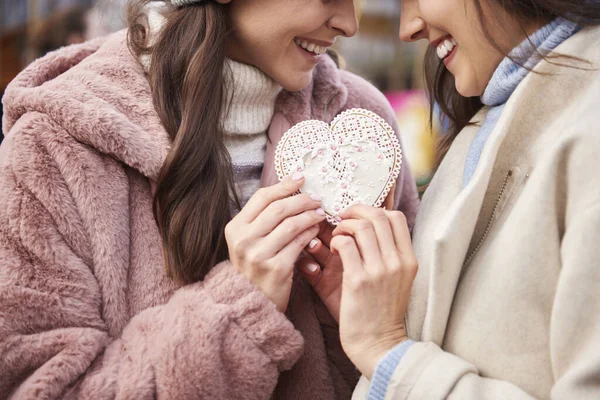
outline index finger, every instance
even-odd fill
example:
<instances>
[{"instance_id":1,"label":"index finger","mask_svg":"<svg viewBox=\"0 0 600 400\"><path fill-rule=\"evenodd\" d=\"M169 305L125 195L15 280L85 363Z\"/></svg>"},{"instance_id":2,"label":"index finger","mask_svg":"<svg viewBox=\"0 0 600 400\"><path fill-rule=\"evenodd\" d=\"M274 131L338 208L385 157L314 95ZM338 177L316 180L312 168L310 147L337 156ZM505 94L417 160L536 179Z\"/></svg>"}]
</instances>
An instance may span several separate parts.
<instances>
[{"instance_id":1,"label":"index finger","mask_svg":"<svg viewBox=\"0 0 600 400\"><path fill-rule=\"evenodd\" d=\"M304 175L300 172L296 172L295 174L272 186L260 189L252 196L248 202L242 209L238 215L239 218L249 223L253 221L263 212L265 208L273 202L290 196L297 192L302 186L304 182Z\"/></svg>"}]
</instances>

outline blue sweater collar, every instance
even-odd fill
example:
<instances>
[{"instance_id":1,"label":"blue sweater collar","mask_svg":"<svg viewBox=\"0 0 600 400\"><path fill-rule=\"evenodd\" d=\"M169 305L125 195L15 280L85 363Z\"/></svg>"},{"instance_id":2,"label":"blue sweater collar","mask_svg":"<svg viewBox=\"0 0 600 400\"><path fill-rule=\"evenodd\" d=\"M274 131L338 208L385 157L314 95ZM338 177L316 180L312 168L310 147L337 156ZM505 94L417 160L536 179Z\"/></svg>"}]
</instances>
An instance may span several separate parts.
<instances>
[{"instance_id":1,"label":"blue sweater collar","mask_svg":"<svg viewBox=\"0 0 600 400\"><path fill-rule=\"evenodd\" d=\"M491 79L481 99L484 104L490 106L497 106L505 103L516 88L529 72L528 68L533 69L541 59L539 54L546 55L553 50L564 41L581 29L577 24L562 18L557 18L537 31L532 35L511 51L510 56L505 58L500 64ZM527 67L527 69L511 60L511 58Z\"/></svg>"}]
</instances>

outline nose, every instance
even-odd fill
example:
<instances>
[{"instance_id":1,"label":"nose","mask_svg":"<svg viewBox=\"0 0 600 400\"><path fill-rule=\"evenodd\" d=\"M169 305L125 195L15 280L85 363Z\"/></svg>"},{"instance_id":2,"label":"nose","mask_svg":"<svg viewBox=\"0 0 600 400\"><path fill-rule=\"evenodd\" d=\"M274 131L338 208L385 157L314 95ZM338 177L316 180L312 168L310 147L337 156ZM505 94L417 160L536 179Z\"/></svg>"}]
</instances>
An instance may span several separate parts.
<instances>
[{"instance_id":1,"label":"nose","mask_svg":"<svg viewBox=\"0 0 600 400\"><path fill-rule=\"evenodd\" d=\"M399 36L402 41L409 42L414 42L427 37L427 26L420 14L418 5L416 0L403 0L402 3L400 21L400 27Z\"/></svg>"},{"instance_id":2,"label":"nose","mask_svg":"<svg viewBox=\"0 0 600 400\"><path fill-rule=\"evenodd\" d=\"M347 37L352 37L358 32L358 23L354 1L355 0L338 0L333 2L332 1L333 11L332 17L329 19L328 24L329 28L338 31L340 35Z\"/></svg>"}]
</instances>

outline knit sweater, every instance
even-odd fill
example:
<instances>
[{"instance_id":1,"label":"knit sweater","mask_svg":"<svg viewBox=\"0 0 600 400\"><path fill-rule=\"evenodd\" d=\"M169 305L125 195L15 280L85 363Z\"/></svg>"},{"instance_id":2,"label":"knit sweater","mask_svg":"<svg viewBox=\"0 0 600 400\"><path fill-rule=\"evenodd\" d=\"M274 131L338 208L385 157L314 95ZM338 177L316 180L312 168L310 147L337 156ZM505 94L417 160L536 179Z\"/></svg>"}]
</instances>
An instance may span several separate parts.
<instances>
[{"instance_id":1,"label":"knit sweater","mask_svg":"<svg viewBox=\"0 0 600 400\"><path fill-rule=\"evenodd\" d=\"M228 93L223 110L222 122L225 136L224 140L231 157L237 194L243 206L259 187L263 168L267 141L267 131L273 117L277 95L281 91L281 87L257 68L228 59L226 63L225 74Z\"/></svg>"},{"instance_id":2,"label":"knit sweater","mask_svg":"<svg viewBox=\"0 0 600 400\"><path fill-rule=\"evenodd\" d=\"M260 181L267 141L267 131L274 114L276 98L282 88L259 69L249 65L226 59L223 71L227 93L224 100L221 123L225 135L224 142L231 156L236 193L242 207L260 186ZM168 9L164 2L152 2L147 5L148 30L149 44L152 45L157 41L166 20L162 13ZM144 55L139 59L147 72L151 63L151 59L148 55ZM238 212L237 206L232 204L233 211Z\"/></svg>"}]
</instances>

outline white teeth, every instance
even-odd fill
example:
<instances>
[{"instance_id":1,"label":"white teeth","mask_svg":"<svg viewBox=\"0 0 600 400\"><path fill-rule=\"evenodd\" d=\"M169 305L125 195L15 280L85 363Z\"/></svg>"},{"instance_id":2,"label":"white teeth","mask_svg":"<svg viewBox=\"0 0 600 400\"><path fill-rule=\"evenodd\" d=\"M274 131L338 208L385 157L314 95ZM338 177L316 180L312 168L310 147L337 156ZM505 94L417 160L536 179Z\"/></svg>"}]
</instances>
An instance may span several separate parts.
<instances>
[{"instance_id":1,"label":"white teeth","mask_svg":"<svg viewBox=\"0 0 600 400\"><path fill-rule=\"evenodd\" d=\"M454 46L451 42L450 40L445 40L444 42L444 46L448 51L448 52L452 51L452 50Z\"/></svg>"},{"instance_id":2,"label":"white teeth","mask_svg":"<svg viewBox=\"0 0 600 400\"><path fill-rule=\"evenodd\" d=\"M324 54L326 52L327 48L328 47L318 45L314 43L309 43L309 42L305 40L301 41L297 39L294 41L301 47L307 50L307 51L312 52L318 55Z\"/></svg>"},{"instance_id":3,"label":"white teeth","mask_svg":"<svg viewBox=\"0 0 600 400\"><path fill-rule=\"evenodd\" d=\"M442 45L441 45L437 47L437 54L438 58L442 59L446 57L447 56L447 52L446 48Z\"/></svg>"},{"instance_id":4,"label":"white teeth","mask_svg":"<svg viewBox=\"0 0 600 400\"><path fill-rule=\"evenodd\" d=\"M456 40L453 38L451 39L447 39L441 42L436 49L437 55L440 59L443 59L447 57L452 51L457 44Z\"/></svg>"}]
</instances>

